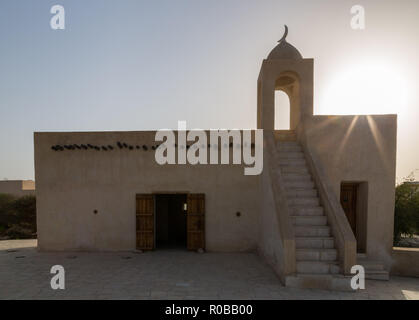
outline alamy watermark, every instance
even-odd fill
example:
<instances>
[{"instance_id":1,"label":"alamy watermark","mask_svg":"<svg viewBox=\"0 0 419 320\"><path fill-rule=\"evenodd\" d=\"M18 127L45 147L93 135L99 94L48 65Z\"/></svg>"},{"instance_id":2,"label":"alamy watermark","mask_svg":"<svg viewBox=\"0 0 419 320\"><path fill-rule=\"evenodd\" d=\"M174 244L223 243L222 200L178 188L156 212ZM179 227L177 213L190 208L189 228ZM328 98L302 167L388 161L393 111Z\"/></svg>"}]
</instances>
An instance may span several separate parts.
<instances>
[{"instance_id":1,"label":"alamy watermark","mask_svg":"<svg viewBox=\"0 0 419 320\"><path fill-rule=\"evenodd\" d=\"M64 290L65 288L65 270L63 266L61 265L55 265L51 267L50 273L55 275L51 278L50 284L52 289L55 290L59 289Z\"/></svg>"},{"instance_id":2,"label":"alamy watermark","mask_svg":"<svg viewBox=\"0 0 419 320\"><path fill-rule=\"evenodd\" d=\"M361 5L356 4L352 6L350 10L352 16L350 22L351 28L354 30L365 30L365 8ZM56 30L65 30L65 10L63 6L56 4L51 7L50 13L55 15L53 15L50 20L50 25L51 29Z\"/></svg>"},{"instance_id":3,"label":"alamy watermark","mask_svg":"<svg viewBox=\"0 0 419 320\"><path fill-rule=\"evenodd\" d=\"M64 30L65 28L65 10L63 6L59 5L55 5L51 7L50 12L50 13L55 15L51 17L50 21L50 25L51 29L56 30Z\"/></svg>"},{"instance_id":4,"label":"alamy watermark","mask_svg":"<svg viewBox=\"0 0 419 320\"><path fill-rule=\"evenodd\" d=\"M365 289L365 270L363 266L361 265L353 265L351 269L351 274L355 274L351 279L351 288L354 290L363 289L361 290Z\"/></svg>"},{"instance_id":5,"label":"alamy watermark","mask_svg":"<svg viewBox=\"0 0 419 320\"><path fill-rule=\"evenodd\" d=\"M263 130L259 129L255 130L239 130L212 129L207 131L199 129L193 129L186 132L186 121L178 121L177 141L175 131L167 129L158 130L155 136L155 140L164 142L155 150L155 159L157 163L161 165L170 164L189 164L194 165L199 164L203 165L212 164L230 164L230 153L232 153L232 163L238 165L244 163L247 167L244 168L244 175L260 175L263 169ZM252 131L254 132L254 142L252 142ZM192 141L192 145L187 143Z\"/></svg>"},{"instance_id":6,"label":"alamy watermark","mask_svg":"<svg viewBox=\"0 0 419 320\"><path fill-rule=\"evenodd\" d=\"M365 8L361 5L355 5L353 6L352 6L350 11L353 15L350 22L351 28L354 30L364 30L365 28Z\"/></svg>"}]
</instances>

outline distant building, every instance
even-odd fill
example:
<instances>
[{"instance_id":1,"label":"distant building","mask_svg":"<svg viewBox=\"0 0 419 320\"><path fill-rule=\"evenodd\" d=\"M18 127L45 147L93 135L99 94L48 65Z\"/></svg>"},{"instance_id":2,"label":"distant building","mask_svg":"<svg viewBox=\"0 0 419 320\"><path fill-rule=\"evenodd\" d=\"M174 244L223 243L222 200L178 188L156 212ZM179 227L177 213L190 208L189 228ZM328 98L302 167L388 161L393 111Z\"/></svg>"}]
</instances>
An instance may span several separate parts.
<instances>
[{"instance_id":1,"label":"distant building","mask_svg":"<svg viewBox=\"0 0 419 320\"><path fill-rule=\"evenodd\" d=\"M31 180L3 180L5 181L0 181L0 194L8 194L19 197L29 195L35 195L35 181Z\"/></svg>"}]
</instances>

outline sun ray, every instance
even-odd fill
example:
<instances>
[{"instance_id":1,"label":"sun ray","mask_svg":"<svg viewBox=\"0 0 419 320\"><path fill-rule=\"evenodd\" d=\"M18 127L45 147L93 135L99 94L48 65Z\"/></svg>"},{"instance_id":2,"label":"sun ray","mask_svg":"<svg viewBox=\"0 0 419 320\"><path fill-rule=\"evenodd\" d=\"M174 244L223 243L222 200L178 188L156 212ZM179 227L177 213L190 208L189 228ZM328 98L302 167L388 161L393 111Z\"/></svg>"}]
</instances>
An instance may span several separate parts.
<instances>
[{"instance_id":1,"label":"sun ray","mask_svg":"<svg viewBox=\"0 0 419 320\"><path fill-rule=\"evenodd\" d=\"M341 154L343 151L348 140L350 136L353 129L354 128L359 117L359 115L355 115L352 120L344 136L338 149L337 155Z\"/></svg>"},{"instance_id":2,"label":"sun ray","mask_svg":"<svg viewBox=\"0 0 419 320\"><path fill-rule=\"evenodd\" d=\"M371 115L367 115L366 117L369 127L374 139L375 143L380 155L380 157L386 170L388 170L391 168L389 163L388 162L385 150L384 149L384 141L382 136L380 132L377 127L377 125L375 121Z\"/></svg>"}]
</instances>

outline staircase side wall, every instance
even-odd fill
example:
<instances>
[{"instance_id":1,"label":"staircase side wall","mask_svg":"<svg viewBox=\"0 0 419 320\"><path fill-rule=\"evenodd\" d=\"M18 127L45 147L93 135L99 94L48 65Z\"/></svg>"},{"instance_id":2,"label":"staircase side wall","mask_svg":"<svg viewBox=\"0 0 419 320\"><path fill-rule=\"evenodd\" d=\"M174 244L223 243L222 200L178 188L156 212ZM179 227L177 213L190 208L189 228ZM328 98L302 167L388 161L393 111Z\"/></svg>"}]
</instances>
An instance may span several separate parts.
<instances>
[{"instance_id":1,"label":"staircase side wall","mask_svg":"<svg viewBox=\"0 0 419 320\"><path fill-rule=\"evenodd\" d=\"M271 185L271 181L268 168L265 165L261 178L262 181L261 186L261 204L260 220L259 224L260 228L258 246L258 252L275 271L282 281L284 281L284 272L285 262L283 258L284 254L284 246L281 238L279 222L276 216L275 202Z\"/></svg>"},{"instance_id":2,"label":"staircase side wall","mask_svg":"<svg viewBox=\"0 0 419 320\"><path fill-rule=\"evenodd\" d=\"M285 283L285 276L295 273L295 241L293 231L289 229L289 223L287 223L285 216L282 216L282 225L279 217L286 212L278 212L280 205L274 190L272 183L272 172L274 169L270 167L269 159L273 159L272 151L265 145L264 148L264 169L261 175L260 193L261 201L261 209L259 219L259 227L258 252L275 271L283 283Z\"/></svg>"}]
</instances>

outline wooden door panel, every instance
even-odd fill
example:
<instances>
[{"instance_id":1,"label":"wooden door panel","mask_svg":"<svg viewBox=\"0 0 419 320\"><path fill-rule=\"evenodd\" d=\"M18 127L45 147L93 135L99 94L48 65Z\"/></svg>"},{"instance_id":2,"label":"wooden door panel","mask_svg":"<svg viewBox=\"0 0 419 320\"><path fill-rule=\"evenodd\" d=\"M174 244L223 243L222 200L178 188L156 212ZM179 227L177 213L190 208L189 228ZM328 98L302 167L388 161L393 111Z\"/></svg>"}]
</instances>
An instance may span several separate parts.
<instances>
[{"instance_id":1,"label":"wooden door panel","mask_svg":"<svg viewBox=\"0 0 419 320\"><path fill-rule=\"evenodd\" d=\"M145 194L143 195L137 195L136 198L136 245L137 249L144 250L150 250L154 249L154 196Z\"/></svg>"},{"instance_id":2,"label":"wooden door panel","mask_svg":"<svg viewBox=\"0 0 419 320\"><path fill-rule=\"evenodd\" d=\"M188 232L199 232L203 231L204 221L204 216L202 215L196 215L188 214L187 228Z\"/></svg>"},{"instance_id":3,"label":"wooden door panel","mask_svg":"<svg viewBox=\"0 0 419 320\"><path fill-rule=\"evenodd\" d=\"M205 249L205 194L188 194L187 199L187 246L188 250L192 250Z\"/></svg>"},{"instance_id":4,"label":"wooden door panel","mask_svg":"<svg viewBox=\"0 0 419 320\"><path fill-rule=\"evenodd\" d=\"M355 184L343 184L341 187L341 195L340 202L355 236L356 236L356 222L357 190L357 185Z\"/></svg>"}]
</instances>

